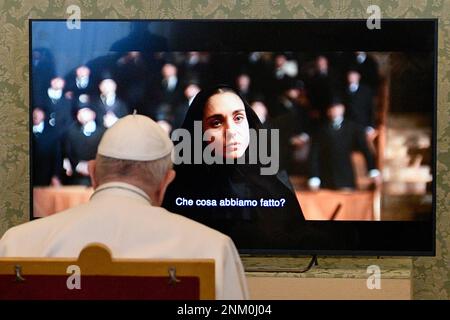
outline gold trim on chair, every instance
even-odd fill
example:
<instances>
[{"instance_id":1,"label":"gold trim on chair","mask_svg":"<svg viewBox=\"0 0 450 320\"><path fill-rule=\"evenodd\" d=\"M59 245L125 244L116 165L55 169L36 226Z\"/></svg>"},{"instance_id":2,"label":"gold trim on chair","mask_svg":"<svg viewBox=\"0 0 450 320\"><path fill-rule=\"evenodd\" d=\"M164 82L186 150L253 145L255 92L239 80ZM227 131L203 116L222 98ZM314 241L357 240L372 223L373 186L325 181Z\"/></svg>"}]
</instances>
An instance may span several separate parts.
<instances>
[{"instance_id":1,"label":"gold trim on chair","mask_svg":"<svg viewBox=\"0 0 450 320\"><path fill-rule=\"evenodd\" d=\"M85 247L81 252L77 260L66 258L0 258L0 276L7 275L13 276L17 281L26 285L27 277L40 275L51 276L63 276L70 277L71 273L68 273L68 267L75 264L81 271L81 276L113 276L152 277L167 277L167 286L176 286L183 281L181 277L197 277L199 280L199 296L200 300L206 300L215 299L215 263L213 259L113 259L111 252L106 246L100 243L92 243ZM2 283L0 283L0 293L2 290Z\"/></svg>"}]
</instances>

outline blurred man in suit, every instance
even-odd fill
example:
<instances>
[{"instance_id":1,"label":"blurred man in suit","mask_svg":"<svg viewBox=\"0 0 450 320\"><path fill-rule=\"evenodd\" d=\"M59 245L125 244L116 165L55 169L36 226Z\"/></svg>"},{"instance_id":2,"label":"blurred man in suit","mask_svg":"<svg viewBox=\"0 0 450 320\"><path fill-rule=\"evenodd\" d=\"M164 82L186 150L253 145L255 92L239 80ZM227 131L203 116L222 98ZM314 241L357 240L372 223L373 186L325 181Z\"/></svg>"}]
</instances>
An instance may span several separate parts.
<instances>
[{"instance_id":1,"label":"blurred man in suit","mask_svg":"<svg viewBox=\"0 0 450 320\"><path fill-rule=\"evenodd\" d=\"M271 108L272 126L280 130L280 154L281 166L286 168L290 173L294 172L300 174L305 174L305 167L303 164L308 158L311 124L311 120L308 113L308 107L302 98L305 94L304 85L302 81L291 80L284 83L284 89L275 106L276 108Z\"/></svg>"},{"instance_id":2,"label":"blurred man in suit","mask_svg":"<svg viewBox=\"0 0 450 320\"><path fill-rule=\"evenodd\" d=\"M70 73L66 80L67 84L65 88L65 98L72 100L78 100L79 96L84 94L91 95L95 94L96 90L94 82L91 75L91 69L85 65L81 65L75 69L75 71Z\"/></svg>"},{"instance_id":3,"label":"blurred man in suit","mask_svg":"<svg viewBox=\"0 0 450 320\"><path fill-rule=\"evenodd\" d=\"M315 118L322 120L326 118L326 109L330 102L334 89L335 76L330 69L329 64L328 58L323 55L316 56L315 62L314 73L311 78L308 79L306 83L306 87L311 106L315 112Z\"/></svg>"},{"instance_id":4,"label":"blurred man in suit","mask_svg":"<svg viewBox=\"0 0 450 320\"><path fill-rule=\"evenodd\" d=\"M187 81L183 92L183 98L181 102L172 110L172 119L173 129L181 127L189 107L195 97L200 90L200 82L196 79L192 79Z\"/></svg>"},{"instance_id":5,"label":"blurred man in suit","mask_svg":"<svg viewBox=\"0 0 450 320\"><path fill-rule=\"evenodd\" d=\"M376 91L380 82L380 78L378 70L378 65L376 61L369 55L364 51L356 51L354 54L352 64L356 66L357 69L361 75L361 83L367 85L372 88L372 90Z\"/></svg>"},{"instance_id":6,"label":"blurred man in suit","mask_svg":"<svg viewBox=\"0 0 450 320\"><path fill-rule=\"evenodd\" d=\"M125 101L130 108L137 110L139 114L145 114L146 96L149 85L150 86L152 78L156 73L156 66L153 65L154 59L150 59L141 52L137 51L130 51L122 55L115 64L115 74L114 79L117 83L117 95Z\"/></svg>"},{"instance_id":7,"label":"blurred man in suit","mask_svg":"<svg viewBox=\"0 0 450 320\"><path fill-rule=\"evenodd\" d=\"M130 113L126 104L116 95L116 91L117 87L116 83L113 79L107 78L100 82L99 86L100 94L99 96L93 104L95 109L98 124L102 125L106 128L111 127L118 119L127 115Z\"/></svg>"},{"instance_id":8,"label":"blurred man in suit","mask_svg":"<svg viewBox=\"0 0 450 320\"><path fill-rule=\"evenodd\" d=\"M312 138L312 143L310 155L310 178L308 182L310 188L314 190L319 188L334 189L344 189L353 190L356 188L356 184L351 156L353 151L360 151L364 155L366 162L369 176L374 179L374 183L380 183L380 172L376 169L373 155L369 149L366 141L364 131L362 127L350 120L344 119L345 106L340 99L335 99L330 105L327 110L327 120L319 128Z\"/></svg>"},{"instance_id":9,"label":"blurred man in suit","mask_svg":"<svg viewBox=\"0 0 450 320\"><path fill-rule=\"evenodd\" d=\"M238 91L242 98L244 98L247 102L251 100L253 96L251 79L248 73L243 72L239 74L238 74L235 80L236 87Z\"/></svg>"},{"instance_id":10,"label":"blurred man in suit","mask_svg":"<svg viewBox=\"0 0 450 320\"><path fill-rule=\"evenodd\" d=\"M173 130L172 121L174 116L173 112L184 99L183 96L183 85L178 75L178 68L173 62L166 62L161 69L161 77L153 87L153 92L149 100L152 102L150 117L156 120L164 130L169 133Z\"/></svg>"},{"instance_id":11,"label":"blurred man in suit","mask_svg":"<svg viewBox=\"0 0 450 320\"><path fill-rule=\"evenodd\" d=\"M72 107L70 102L65 98L63 94L63 90L65 86L65 80L60 77L56 77L51 80L50 85L47 91L47 95L42 103L40 100L36 105L44 105L44 111L48 118L48 122L50 126L55 127L59 131L61 135L64 135L73 122L71 111Z\"/></svg>"},{"instance_id":12,"label":"blurred man in suit","mask_svg":"<svg viewBox=\"0 0 450 320\"><path fill-rule=\"evenodd\" d=\"M270 91L265 91L265 94L272 94L271 100L277 97L282 93L285 81L290 81L296 78L298 74L298 65L295 60L291 60L283 53L279 53L274 56L273 64L272 77L270 84Z\"/></svg>"},{"instance_id":13,"label":"blurred man in suit","mask_svg":"<svg viewBox=\"0 0 450 320\"><path fill-rule=\"evenodd\" d=\"M361 76L359 72L355 69L350 69L347 74L346 102L348 109L345 116L365 128L366 133L370 134L374 132L375 123L374 110L374 98L373 91L366 85L360 82Z\"/></svg>"},{"instance_id":14,"label":"blurred man in suit","mask_svg":"<svg viewBox=\"0 0 450 320\"><path fill-rule=\"evenodd\" d=\"M88 161L95 159L96 152L101 138L105 132L104 128L96 123L96 113L91 107L81 105L76 113L76 117L77 121L71 126L66 135L64 144L65 148L65 155L69 160L73 173L69 181L70 184L79 185L84 185L89 186L91 182L89 177L88 166Z\"/></svg>"},{"instance_id":15,"label":"blurred man in suit","mask_svg":"<svg viewBox=\"0 0 450 320\"><path fill-rule=\"evenodd\" d=\"M44 101L47 94L48 85L50 82L56 75L54 58L50 50L46 48L37 48L33 49L31 57L31 65L32 87L31 98L33 106L40 102Z\"/></svg>"},{"instance_id":16,"label":"blurred man in suit","mask_svg":"<svg viewBox=\"0 0 450 320\"><path fill-rule=\"evenodd\" d=\"M162 78L160 82L161 98L161 102L166 103L173 105L178 104L182 95L181 82L178 76L178 69L176 65L172 63L167 63L162 66L161 73Z\"/></svg>"},{"instance_id":17,"label":"blurred man in suit","mask_svg":"<svg viewBox=\"0 0 450 320\"><path fill-rule=\"evenodd\" d=\"M269 116L269 112L265 102L261 95L259 96L254 98L250 101L250 105L252 109L256 114L263 125L271 127L269 124L270 123Z\"/></svg>"},{"instance_id":18,"label":"blurred man in suit","mask_svg":"<svg viewBox=\"0 0 450 320\"><path fill-rule=\"evenodd\" d=\"M33 109L32 118L33 122L32 133L32 150L33 182L33 186L61 186L60 175L60 171L63 165L63 159L62 161L60 134L56 128L48 124L45 113L42 109L37 107Z\"/></svg>"}]
</instances>

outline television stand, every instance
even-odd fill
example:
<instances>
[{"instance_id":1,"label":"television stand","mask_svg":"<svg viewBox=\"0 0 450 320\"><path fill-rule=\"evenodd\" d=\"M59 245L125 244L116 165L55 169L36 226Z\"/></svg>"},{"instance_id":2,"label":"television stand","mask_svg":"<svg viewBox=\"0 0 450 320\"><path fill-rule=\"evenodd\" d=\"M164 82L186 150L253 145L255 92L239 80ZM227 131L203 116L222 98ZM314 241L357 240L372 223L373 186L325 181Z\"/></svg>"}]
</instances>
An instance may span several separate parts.
<instances>
[{"instance_id":1,"label":"television stand","mask_svg":"<svg viewBox=\"0 0 450 320\"><path fill-rule=\"evenodd\" d=\"M317 255L313 255L309 263L306 268L300 270L298 273L304 273L312 269L313 267L318 265L318 260Z\"/></svg>"},{"instance_id":2,"label":"television stand","mask_svg":"<svg viewBox=\"0 0 450 320\"><path fill-rule=\"evenodd\" d=\"M274 299L287 300L297 299L302 300L309 299L318 300L367 299L394 299L407 300L412 298L412 258L370 257L330 257L320 256L320 265L317 264L317 256L305 256L301 257L289 256L254 256L241 256L244 265L251 299L262 300L270 300ZM372 275L368 271L368 266L377 265L382 271L382 284L380 289L374 289L370 290L367 286L367 280ZM303 267L308 272L301 272Z\"/></svg>"},{"instance_id":3,"label":"television stand","mask_svg":"<svg viewBox=\"0 0 450 320\"><path fill-rule=\"evenodd\" d=\"M301 269L293 265L290 267L280 267L282 266L276 267L266 267L260 268L259 266L255 268L247 265L245 267L245 271L248 272L275 272L296 273L305 273L311 270L314 266L318 266L318 259L317 255L312 255L311 259L308 264L305 268ZM248 257L248 259L252 260L255 258L253 257ZM244 262L248 260L244 258ZM304 260L306 258L304 258L300 260Z\"/></svg>"}]
</instances>

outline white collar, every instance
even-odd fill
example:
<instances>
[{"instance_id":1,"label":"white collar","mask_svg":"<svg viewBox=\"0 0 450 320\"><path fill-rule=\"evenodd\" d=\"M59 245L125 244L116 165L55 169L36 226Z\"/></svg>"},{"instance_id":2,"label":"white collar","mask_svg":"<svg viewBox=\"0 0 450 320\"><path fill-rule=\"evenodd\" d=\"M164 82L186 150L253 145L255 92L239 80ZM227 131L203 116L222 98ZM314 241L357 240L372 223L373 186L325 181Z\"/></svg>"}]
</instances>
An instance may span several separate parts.
<instances>
[{"instance_id":1,"label":"white collar","mask_svg":"<svg viewBox=\"0 0 450 320\"><path fill-rule=\"evenodd\" d=\"M89 76L86 76L82 77L76 77L76 86L80 89L84 89L88 86L89 82Z\"/></svg>"},{"instance_id":2,"label":"white collar","mask_svg":"<svg viewBox=\"0 0 450 320\"><path fill-rule=\"evenodd\" d=\"M59 100L62 96L62 90L57 90L50 87L47 91L49 97L54 100Z\"/></svg>"},{"instance_id":3,"label":"white collar","mask_svg":"<svg viewBox=\"0 0 450 320\"><path fill-rule=\"evenodd\" d=\"M358 90L359 86L359 83L351 83L349 86L349 91L353 93L354 93Z\"/></svg>"},{"instance_id":4,"label":"white collar","mask_svg":"<svg viewBox=\"0 0 450 320\"><path fill-rule=\"evenodd\" d=\"M357 56L357 62L360 64L364 63L364 60L365 62L367 56L366 53L362 52L364 53L359 53Z\"/></svg>"},{"instance_id":5,"label":"white collar","mask_svg":"<svg viewBox=\"0 0 450 320\"><path fill-rule=\"evenodd\" d=\"M167 83L167 88L169 91L173 91L174 90L176 86L178 81L177 76L171 76L166 79Z\"/></svg>"},{"instance_id":6,"label":"white collar","mask_svg":"<svg viewBox=\"0 0 450 320\"><path fill-rule=\"evenodd\" d=\"M344 120L344 118L345 117L341 116L336 118L331 122L333 128L336 130L340 129Z\"/></svg>"},{"instance_id":7,"label":"white collar","mask_svg":"<svg viewBox=\"0 0 450 320\"><path fill-rule=\"evenodd\" d=\"M91 200L95 196L102 194L125 194L135 199L144 201L148 204L152 205L150 197L141 189L131 184L123 182L109 182L99 186L94 192L91 196Z\"/></svg>"},{"instance_id":8,"label":"white collar","mask_svg":"<svg viewBox=\"0 0 450 320\"><path fill-rule=\"evenodd\" d=\"M101 98L103 103L109 107L113 105L115 102L116 98L116 94L114 93L106 95L104 95L102 93Z\"/></svg>"},{"instance_id":9,"label":"white collar","mask_svg":"<svg viewBox=\"0 0 450 320\"><path fill-rule=\"evenodd\" d=\"M37 125L33 125L33 133L42 133L44 129L45 123L44 125L44 121L41 122Z\"/></svg>"},{"instance_id":10,"label":"white collar","mask_svg":"<svg viewBox=\"0 0 450 320\"><path fill-rule=\"evenodd\" d=\"M90 135L96 131L96 124L95 120L93 120L89 122L82 126L82 130L84 135L87 136L92 136Z\"/></svg>"}]
</instances>

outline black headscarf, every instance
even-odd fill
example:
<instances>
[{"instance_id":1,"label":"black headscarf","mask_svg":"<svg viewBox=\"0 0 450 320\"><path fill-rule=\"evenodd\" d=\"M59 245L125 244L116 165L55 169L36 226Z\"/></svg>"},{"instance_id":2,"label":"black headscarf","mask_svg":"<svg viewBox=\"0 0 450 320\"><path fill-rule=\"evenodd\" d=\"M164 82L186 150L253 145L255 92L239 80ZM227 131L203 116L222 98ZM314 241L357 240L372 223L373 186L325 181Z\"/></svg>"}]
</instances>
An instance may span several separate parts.
<instances>
[{"instance_id":1,"label":"black headscarf","mask_svg":"<svg viewBox=\"0 0 450 320\"><path fill-rule=\"evenodd\" d=\"M259 161L255 164L182 164L174 166L177 174L174 181L168 188L163 205L168 210L185 216L205 224L230 236L240 249L284 249L299 243L293 238L298 238L298 230L294 229L303 223L304 217L295 194L285 171L280 171L274 175L261 175L260 170L263 166ZM226 92L234 92L244 103L246 116L250 129L262 129L263 127L257 116L245 100L232 87L220 85L202 91L197 94L190 107L181 128L188 130L193 138L194 130L194 121L202 121L205 107L209 98L216 94ZM257 207L219 206L220 201L225 199L257 200ZM260 205L261 199L285 200L284 207L266 207ZM196 206L195 201L199 199L216 200L217 206ZM176 198L191 199L195 202L191 205L176 206ZM193 160L194 143L191 139L191 155ZM243 156L248 157L249 147Z\"/></svg>"}]
</instances>

